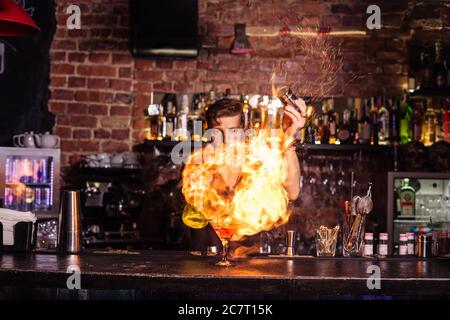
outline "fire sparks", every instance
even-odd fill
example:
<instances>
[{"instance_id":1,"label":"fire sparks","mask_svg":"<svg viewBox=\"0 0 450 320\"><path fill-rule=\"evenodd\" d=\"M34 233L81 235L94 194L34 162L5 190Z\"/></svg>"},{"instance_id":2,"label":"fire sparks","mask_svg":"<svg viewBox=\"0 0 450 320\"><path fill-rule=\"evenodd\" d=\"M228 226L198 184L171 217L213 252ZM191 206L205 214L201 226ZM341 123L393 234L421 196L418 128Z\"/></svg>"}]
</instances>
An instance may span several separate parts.
<instances>
[{"instance_id":1,"label":"fire sparks","mask_svg":"<svg viewBox=\"0 0 450 320\"><path fill-rule=\"evenodd\" d=\"M234 141L216 148L209 146L192 154L183 172L183 193L187 202L198 210L209 221L220 220L227 220L232 229L233 233L231 240L237 241L246 236L254 235L262 231L267 231L287 222L289 218L287 207L288 200L284 184L286 176L286 165L283 154L286 143L280 143L283 139L281 130L259 130L254 134L240 141ZM237 182L232 192L224 192L215 187L214 181L222 174L224 169L229 172L238 172Z\"/></svg>"}]
</instances>

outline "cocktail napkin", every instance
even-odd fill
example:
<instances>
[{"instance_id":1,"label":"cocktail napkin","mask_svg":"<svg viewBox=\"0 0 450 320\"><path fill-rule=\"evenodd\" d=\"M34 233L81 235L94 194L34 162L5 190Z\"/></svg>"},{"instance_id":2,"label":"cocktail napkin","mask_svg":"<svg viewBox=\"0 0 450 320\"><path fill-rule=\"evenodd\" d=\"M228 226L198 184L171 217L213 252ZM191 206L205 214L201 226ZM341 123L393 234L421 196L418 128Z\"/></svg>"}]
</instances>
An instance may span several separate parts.
<instances>
[{"instance_id":1,"label":"cocktail napkin","mask_svg":"<svg viewBox=\"0 0 450 320\"><path fill-rule=\"evenodd\" d=\"M24 212L12 210L10 209L0 208L0 221L3 226L3 245L14 245L14 229L15 225L19 222L35 222L36 218L35 214L31 212Z\"/></svg>"}]
</instances>

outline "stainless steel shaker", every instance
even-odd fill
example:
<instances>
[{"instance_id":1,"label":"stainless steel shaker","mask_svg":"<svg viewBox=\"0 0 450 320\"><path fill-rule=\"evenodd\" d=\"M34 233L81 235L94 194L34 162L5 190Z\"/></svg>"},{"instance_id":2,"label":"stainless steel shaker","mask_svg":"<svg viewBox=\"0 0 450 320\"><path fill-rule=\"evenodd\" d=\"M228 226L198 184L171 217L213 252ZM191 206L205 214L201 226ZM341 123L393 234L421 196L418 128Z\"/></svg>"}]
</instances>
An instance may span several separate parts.
<instances>
[{"instance_id":1,"label":"stainless steel shaker","mask_svg":"<svg viewBox=\"0 0 450 320\"><path fill-rule=\"evenodd\" d=\"M287 233L287 250L286 255L289 256L293 256L295 255L295 251L294 246L295 248L295 242L296 232L293 230L288 230Z\"/></svg>"},{"instance_id":2,"label":"stainless steel shaker","mask_svg":"<svg viewBox=\"0 0 450 320\"><path fill-rule=\"evenodd\" d=\"M431 236L427 235L419 235L418 237L417 250L418 257L423 258L428 258L432 256L432 240Z\"/></svg>"},{"instance_id":3,"label":"stainless steel shaker","mask_svg":"<svg viewBox=\"0 0 450 320\"><path fill-rule=\"evenodd\" d=\"M58 240L58 248L60 253L64 253L75 254L79 252L81 247L81 227L80 196L80 192L75 190L61 190L59 217Z\"/></svg>"}]
</instances>

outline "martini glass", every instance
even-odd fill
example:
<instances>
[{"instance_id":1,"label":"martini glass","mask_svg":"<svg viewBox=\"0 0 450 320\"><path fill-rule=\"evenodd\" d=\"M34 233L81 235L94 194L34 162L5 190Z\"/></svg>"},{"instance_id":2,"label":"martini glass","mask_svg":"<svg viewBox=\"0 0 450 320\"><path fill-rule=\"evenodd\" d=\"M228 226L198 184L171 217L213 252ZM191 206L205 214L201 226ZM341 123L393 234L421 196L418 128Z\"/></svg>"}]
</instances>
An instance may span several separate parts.
<instances>
[{"instance_id":1,"label":"martini glass","mask_svg":"<svg viewBox=\"0 0 450 320\"><path fill-rule=\"evenodd\" d=\"M234 227L232 223L230 218L225 217L221 218L213 219L209 221L214 230L220 239L223 247L222 252L222 257L220 261L216 263L217 266L228 267L233 265L228 259L228 246L231 239L234 233Z\"/></svg>"}]
</instances>

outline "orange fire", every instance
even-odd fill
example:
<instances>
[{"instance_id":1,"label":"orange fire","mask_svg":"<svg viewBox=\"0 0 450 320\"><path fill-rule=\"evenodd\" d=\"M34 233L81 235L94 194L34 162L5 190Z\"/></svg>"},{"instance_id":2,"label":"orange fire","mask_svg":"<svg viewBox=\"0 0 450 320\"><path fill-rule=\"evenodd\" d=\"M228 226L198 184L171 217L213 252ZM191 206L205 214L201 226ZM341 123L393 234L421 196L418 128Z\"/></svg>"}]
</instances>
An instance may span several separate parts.
<instances>
[{"instance_id":1,"label":"orange fire","mask_svg":"<svg viewBox=\"0 0 450 320\"><path fill-rule=\"evenodd\" d=\"M183 171L183 184L182 191L187 202L198 210L208 221L220 219L226 220L229 225L233 226L233 236L231 240L236 241L240 240L246 236L254 235L262 231L267 231L287 222L289 218L287 194L284 185L287 172L283 152L292 141L291 139L284 139L282 130L278 129L269 130L259 129L241 139L237 139L217 147L209 145L201 150L194 152L190 157ZM214 181L224 168L241 174L231 194L224 194L214 187Z\"/></svg>"}]
</instances>

